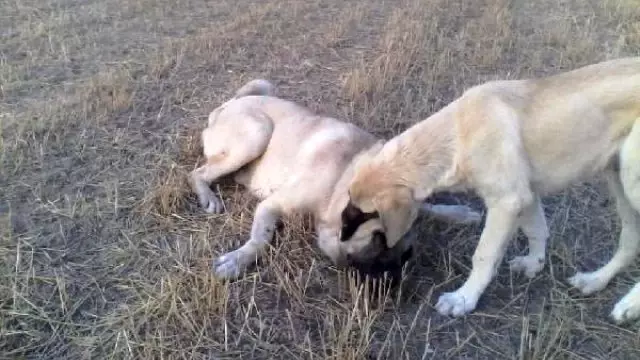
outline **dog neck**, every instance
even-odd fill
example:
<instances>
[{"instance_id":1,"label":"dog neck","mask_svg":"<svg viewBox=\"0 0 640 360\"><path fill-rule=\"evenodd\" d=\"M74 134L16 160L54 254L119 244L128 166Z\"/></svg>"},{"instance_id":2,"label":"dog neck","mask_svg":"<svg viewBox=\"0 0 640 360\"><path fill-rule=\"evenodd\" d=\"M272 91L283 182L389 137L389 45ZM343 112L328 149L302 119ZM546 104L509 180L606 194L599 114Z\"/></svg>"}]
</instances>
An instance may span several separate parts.
<instances>
[{"instance_id":1,"label":"dog neck","mask_svg":"<svg viewBox=\"0 0 640 360\"><path fill-rule=\"evenodd\" d=\"M393 183L404 185L413 189L415 201L423 201L434 192L444 189L454 188L458 185L460 176L458 159L456 159L456 147L454 107L449 105L426 119L416 124L386 143L375 159L379 164L387 169L385 173L394 178Z\"/></svg>"}]
</instances>

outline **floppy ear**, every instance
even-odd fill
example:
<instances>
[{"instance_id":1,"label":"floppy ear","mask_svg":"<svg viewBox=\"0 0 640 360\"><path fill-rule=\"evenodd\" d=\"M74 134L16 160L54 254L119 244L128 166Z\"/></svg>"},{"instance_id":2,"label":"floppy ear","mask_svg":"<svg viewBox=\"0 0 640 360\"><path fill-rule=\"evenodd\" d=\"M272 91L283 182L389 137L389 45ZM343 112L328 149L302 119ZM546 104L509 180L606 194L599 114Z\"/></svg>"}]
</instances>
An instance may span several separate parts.
<instances>
[{"instance_id":1,"label":"floppy ear","mask_svg":"<svg viewBox=\"0 0 640 360\"><path fill-rule=\"evenodd\" d=\"M413 199L411 192L408 188L404 187L400 189L395 189L394 194L385 195L386 205L379 208L384 210L379 212L382 224L385 230L386 240L388 249L395 246L410 228L418 213L420 204Z\"/></svg>"}]
</instances>

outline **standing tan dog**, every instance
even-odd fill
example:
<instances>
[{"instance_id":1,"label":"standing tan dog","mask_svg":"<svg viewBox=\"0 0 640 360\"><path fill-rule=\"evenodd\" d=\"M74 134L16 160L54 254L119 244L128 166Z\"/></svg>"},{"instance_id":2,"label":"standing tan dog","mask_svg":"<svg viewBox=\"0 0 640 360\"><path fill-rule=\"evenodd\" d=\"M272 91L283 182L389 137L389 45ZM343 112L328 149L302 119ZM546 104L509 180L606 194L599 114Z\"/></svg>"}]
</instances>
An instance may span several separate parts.
<instances>
[{"instance_id":1,"label":"standing tan dog","mask_svg":"<svg viewBox=\"0 0 640 360\"><path fill-rule=\"evenodd\" d=\"M393 246L411 226L421 202L435 191L473 189L487 205L486 222L472 260L472 270L464 284L455 291L441 295L436 306L439 313L458 316L474 311L479 298L492 279L514 233L519 227L528 238L529 252L510 261L511 267L533 278L544 266L546 244L549 232L540 200L541 195L558 191L574 183L604 172L617 204L617 210L622 220L619 247L611 260L597 271L577 274L568 281L586 295L603 289L614 276L634 260L640 248L640 58L625 58L592 65L546 78L490 82L471 88L455 101L381 146L374 147L358 162L350 187L350 209L379 214L389 246ZM611 315L618 324L640 316L640 281L613 309Z\"/></svg>"},{"instance_id":2,"label":"standing tan dog","mask_svg":"<svg viewBox=\"0 0 640 360\"><path fill-rule=\"evenodd\" d=\"M401 268L411 250L402 243L392 249L386 249L386 240L376 219L366 220L359 226L346 228L352 241L347 243L339 241L342 225L341 213L348 201L347 189L352 171L351 163L361 152L377 143L379 139L355 126L332 118L318 116L302 106L276 97L274 85L265 80L252 80L236 92L235 97L218 107L210 114L207 127L201 134L206 163L191 173L190 182L202 206L211 214L223 211L223 203L210 188L211 183L225 175L234 174L234 180L247 188L262 201L257 206L249 240L238 249L223 255L214 261L214 272L218 277L235 278L260 256L272 239L277 222L283 214L306 213L314 216L319 248L337 265L351 264L357 267L362 263L367 272ZM422 204L422 209L431 215L456 222L475 222L480 220L480 214L465 206ZM372 261L378 263L370 267Z\"/></svg>"}]
</instances>

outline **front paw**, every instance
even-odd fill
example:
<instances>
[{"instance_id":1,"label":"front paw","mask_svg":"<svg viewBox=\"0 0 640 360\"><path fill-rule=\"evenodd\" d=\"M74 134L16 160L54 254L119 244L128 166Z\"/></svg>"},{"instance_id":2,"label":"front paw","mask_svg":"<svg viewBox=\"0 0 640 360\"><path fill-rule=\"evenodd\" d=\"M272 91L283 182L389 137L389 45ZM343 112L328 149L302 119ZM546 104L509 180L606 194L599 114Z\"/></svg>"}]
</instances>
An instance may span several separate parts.
<instances>
[{"instance_id":1,"label":"front paw","mask_svg":"<svg viewBox=\"0 0 640 360\"><path fill-rule=\"evenodd\" d=\"M617 302L612 311L610 315L616 324L620 325L627 322L637 319L640 315L640 294L634 293L632 290L632 292L623 297L620 301Z\"/></svg>"},{"instance_id":2,"label":"front paw","mask_svg":"<svg viewBox=\"0 0 640 360\"><path fill-rule=\"evenodd\" d=\"M225 254L217 258L213 263L213 271L216 277L224 279L234 279L239 277L246 268L247 263L245 254L243 254L240 250L236 250Z\"/></svg>"},{"instance_id":3,"label":"front paw","mask_svg":"<svg viewBox=\"0 0 640 360\"><path fill-rule=\"evenodd\" d=\"M509 261L510 269L515 272L521 272L525 274L530 279L535 277L544 267L544 258L533 256L518 256Z\"/></svg>"},{"instance_id":4,"label":"front paw","mask_svg":"<svg viewBox=\"0 0 640 360\"><path fill-rule=\"evenodd\" d=\"M441 295L436 305L436 310L442 315L449 315L457 317L467 314L474 310L479 297L467 294L462 290L456 290L458 291L445 293Z\"/></svg>"},{"instance_id":5,"label":"front paw","mask_svg":"<svg viewBox=\"0 0 640 360\"><path fill-rule=\"evenodd\" d=\"M594 293L603 289L607 286L608 282L605 278L604 280L597 271L588 273L580 272L576 273L576 274L568 279L568 282L574 287L580 290L583 295L589 295Z\"/></svg>"},{"instance_id":6,"label":"front paw","mask_svg":"<svg viewBox=\"0 0 640 360\"><path fill-rule=\"evenodd\" d=\"M212 192L214 191L207 191L209 192L204 192L198 195L199 202L202 208L204 208L205 212L214 214L218 214L224 212L224 205L222 201Z\"/></svg>"}]
</instances>

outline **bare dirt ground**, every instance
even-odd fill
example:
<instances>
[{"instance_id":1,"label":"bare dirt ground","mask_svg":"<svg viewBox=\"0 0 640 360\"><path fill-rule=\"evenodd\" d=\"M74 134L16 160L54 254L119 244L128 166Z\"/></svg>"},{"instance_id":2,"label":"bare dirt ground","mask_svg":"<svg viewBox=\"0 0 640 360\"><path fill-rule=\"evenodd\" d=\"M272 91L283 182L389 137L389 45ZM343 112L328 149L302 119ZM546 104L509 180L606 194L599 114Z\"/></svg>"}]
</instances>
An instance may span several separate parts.
<instances>
[{"instance_id":1,"label":"bare dirt ground","mask_svg":"<svg viewBox=\"0 0 640 360\"><path fill-rule=\"evenodd\" d=\"M313 246L312 233L304 219L288 219L266 259L243 279L227 284L210 276L210 262L215 256L240 244L247 237L255 201L234 185L220 186L229 212L214 217L199 210L184 177L201 160L198 134L209 112L249 79L262 76L277 84L280 94L325 114L351 121L388 138L432 113L473 85L489 79L540 76L619 56L637 55L640 48L640 3L636 0L431 0L371 1L309 0L217 0L0 0L0 357L10 359L142 358L146 359L640 359L638 324L617 328L606 318L613 305L640 277L638 269L629 269L598 295L584 297L568 287L565 279L578 270L589 270L605 263L613 251L619 227L609 197L599 180L544 199L552 234L546 269L532 281L512 274L504 265L473 314L459 320L441 316L432 309L439 293L459 287L466 275L481 226L452 226L422 218L416 223L422 238L416 258L408 269L402 294L374 304L358 293L350 276L331 267ZM459 196L445 198L481 207L474 198ZM520 238L509 250L510 256L526 250Z\"/></svg>"}]
</instances>

